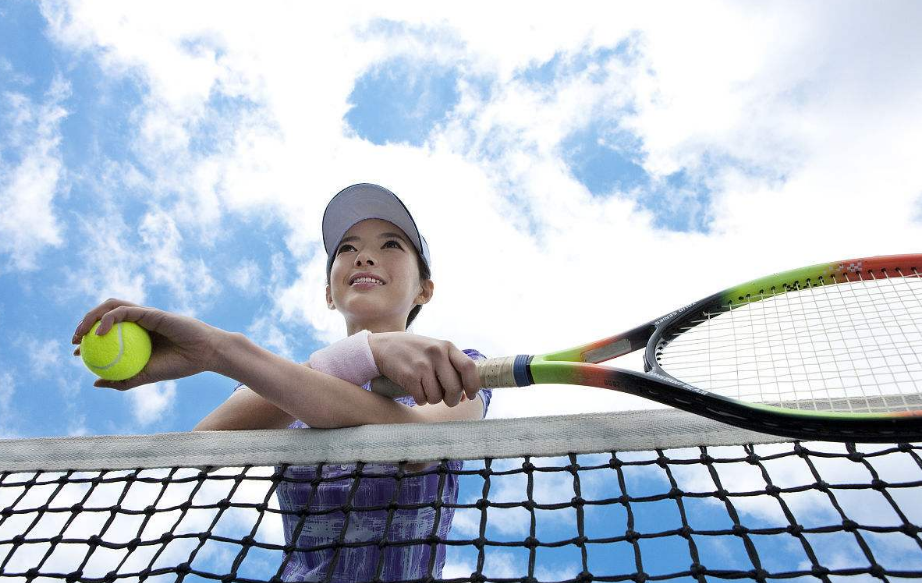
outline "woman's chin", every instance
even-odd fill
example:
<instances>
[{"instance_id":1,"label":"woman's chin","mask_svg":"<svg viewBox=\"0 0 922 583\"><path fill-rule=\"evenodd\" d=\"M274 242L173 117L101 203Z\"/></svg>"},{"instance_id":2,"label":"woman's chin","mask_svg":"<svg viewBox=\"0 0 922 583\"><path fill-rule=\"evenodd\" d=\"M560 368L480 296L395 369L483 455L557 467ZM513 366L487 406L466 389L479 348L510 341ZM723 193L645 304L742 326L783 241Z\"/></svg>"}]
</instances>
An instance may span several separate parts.
<instances>
[{"instance_id":1,"label":"woman's chin","mask_svg":"<svg viewBox=\"0 0 922 583\"><path fill-rule=\"evenodd\" d=\"M387 318L387 312L381 309L380 302L371 300L367 301L360 300L358 301L350 302L346 310L343 310L343 315L350 321L359 323L364 322L380 321Z\"/></svg>"}]
</instances>

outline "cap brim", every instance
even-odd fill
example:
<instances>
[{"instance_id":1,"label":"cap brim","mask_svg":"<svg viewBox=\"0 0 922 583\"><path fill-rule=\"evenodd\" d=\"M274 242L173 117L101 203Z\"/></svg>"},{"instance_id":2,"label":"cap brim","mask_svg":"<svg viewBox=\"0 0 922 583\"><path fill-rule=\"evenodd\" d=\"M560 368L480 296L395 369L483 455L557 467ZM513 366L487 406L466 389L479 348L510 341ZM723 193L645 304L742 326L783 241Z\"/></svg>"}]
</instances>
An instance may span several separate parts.
<instances>
[{"instance_id":1,"label":"cap brim","mask_svg":"<svg viewBox=\"0 0 922 583\"><path fill-rule=\"evenodd\" d=\"M328 256L328 272L333 260L338 244L352 226L366 219L378 219L388 221L401 229L423 258L426 264L430 265L428 245L420 234L415 222L405 205L392 191L378 185L367 183L351 185L336 194L327 205L322 222L324 246Z\"/></svg>"}]
</instances>

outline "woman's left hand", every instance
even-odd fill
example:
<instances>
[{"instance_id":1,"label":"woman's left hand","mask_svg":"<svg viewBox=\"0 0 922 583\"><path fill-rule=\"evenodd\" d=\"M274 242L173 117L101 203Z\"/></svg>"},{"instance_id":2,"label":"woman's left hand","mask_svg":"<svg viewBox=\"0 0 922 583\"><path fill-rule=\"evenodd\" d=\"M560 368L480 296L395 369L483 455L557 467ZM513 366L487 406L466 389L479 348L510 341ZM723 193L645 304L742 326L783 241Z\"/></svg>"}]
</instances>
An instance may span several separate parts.
<instances>
[{"instance_id":1,"label":"woman's left hand","mask_svg":"<svg viewBox=\"0 0 922 583\"><path fill-rule=\"evenodd\" d=\"M72 343L79 344L84 335L88 333L96 321L100 321L99 332L105 335L115 324L126 321L135 322L150 333L152 344L152 353L149 361L142 371L130 379L119 381L96 380L93 386L124 390L164 380L178 379L215 369L220 343L232 334L193 318L116 299L109 299L88 312L75 330ZM73 355L81 354L78 346Z\"/></svg>"},{"instance_id":2,"label":"woman's left hand","mask_svg":"<svg viewBox=\"0 0 922 583\"><path fill-rule=\"evenodd\" d=\"M418 405L444 403L453 408L464 399L474 399L481 386L475 362L450 342L404 332L371 333L368 338L369 345L380 373L405 389Z\"/></svg>"}]
</instances>

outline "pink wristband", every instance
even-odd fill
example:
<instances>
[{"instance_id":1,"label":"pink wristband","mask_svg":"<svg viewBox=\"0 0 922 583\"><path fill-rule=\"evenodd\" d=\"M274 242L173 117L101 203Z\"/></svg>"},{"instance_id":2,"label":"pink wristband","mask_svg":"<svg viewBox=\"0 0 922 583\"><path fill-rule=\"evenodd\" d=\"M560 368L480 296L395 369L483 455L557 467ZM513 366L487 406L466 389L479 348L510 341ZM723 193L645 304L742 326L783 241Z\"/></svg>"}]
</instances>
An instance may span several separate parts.
<instances>
[{"instance_id":1,"label":"pink wristband","mask_svg":"<svg viewBox=\"0 0 922 583\"><path fill-rule=\"evenodd\" d=\"M310 357L308 363L311 368L357 385L361 386L380 375L372 353L368 339L370 331L363 330L313 353Z\"/></svg>"}]
</instances>

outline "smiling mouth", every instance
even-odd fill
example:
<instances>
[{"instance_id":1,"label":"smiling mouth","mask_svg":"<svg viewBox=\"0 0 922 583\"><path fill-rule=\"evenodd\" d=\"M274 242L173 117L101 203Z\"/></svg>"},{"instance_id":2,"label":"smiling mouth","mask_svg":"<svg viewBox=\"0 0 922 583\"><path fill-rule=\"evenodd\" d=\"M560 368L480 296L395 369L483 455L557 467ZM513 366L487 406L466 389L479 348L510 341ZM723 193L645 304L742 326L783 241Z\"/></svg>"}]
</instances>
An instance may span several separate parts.
<instances>
[{"instance_id":1,"label":"smiling mouth","mask_svg":"<svg viewBox=\"0 0 922 583\"><path fill-rule=\"evenodd\" d=\"M358 278L351 283L350 286L355 286L359 285L364 287L369 286L380 286L385 284L382 281L372 278L361 277L363 278Z\"/></svg>"}]
</instances>

